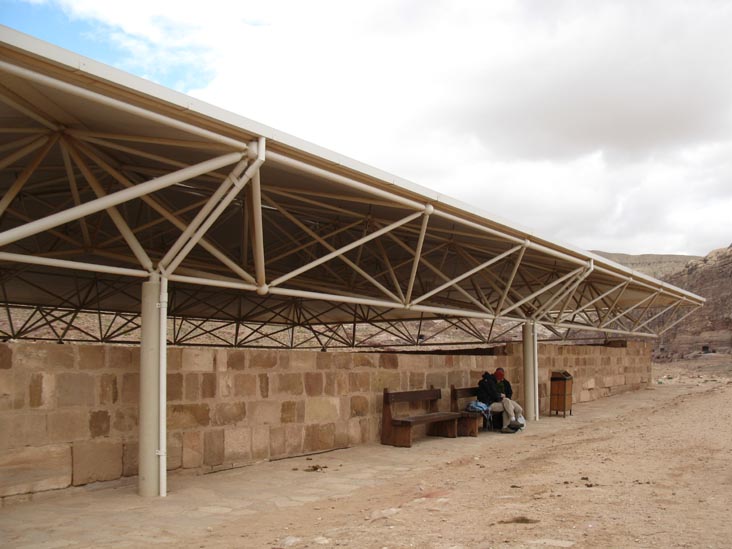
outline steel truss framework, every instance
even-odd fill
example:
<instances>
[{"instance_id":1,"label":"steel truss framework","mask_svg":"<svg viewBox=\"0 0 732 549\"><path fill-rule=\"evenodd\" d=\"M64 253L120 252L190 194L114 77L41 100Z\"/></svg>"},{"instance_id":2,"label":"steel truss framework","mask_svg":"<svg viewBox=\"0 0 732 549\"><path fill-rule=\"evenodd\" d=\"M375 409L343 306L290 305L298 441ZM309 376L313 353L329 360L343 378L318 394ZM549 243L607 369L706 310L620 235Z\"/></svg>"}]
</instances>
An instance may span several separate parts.
<instances>
[{"instance_id":1,"label":"steel truss framework","mask_svg":"<svg viewBox=\"0 0 732 549\"><path fill-rule=\"evenodd\" d=\"M584 252L560 246L495 221L449 199L230 114L104 68L72 66L69 62L0 42L0 246L0 338L69 341L134 342L139 340L140 284L155 272L170 283L168 341L174 344L318 348L411 345L491 344L513 338L518 326L531 320L543 327L546 338L609 337L616 335L658 336L704 304L702 298Z\"/></svg>"}]
</instances>

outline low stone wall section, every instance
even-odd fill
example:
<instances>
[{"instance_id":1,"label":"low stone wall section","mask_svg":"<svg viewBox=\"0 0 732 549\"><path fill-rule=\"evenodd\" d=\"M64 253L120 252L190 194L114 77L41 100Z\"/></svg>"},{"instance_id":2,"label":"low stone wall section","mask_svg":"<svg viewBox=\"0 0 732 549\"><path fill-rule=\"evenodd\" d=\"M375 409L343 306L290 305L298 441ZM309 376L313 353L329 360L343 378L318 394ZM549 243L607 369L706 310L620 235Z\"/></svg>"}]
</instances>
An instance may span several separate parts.
<instances>
[{"instance_id":1,"label":"low stone wall section","mask_svg":"<svg viewBox=\"0 0 732 549\"><path fill-rule=\"evenodd\" d=\"M462 386L475 385L483 371L504 367L514 388L514 398L523 403L523 364L521 344L509 344L496 355L455 355L254 350L173 347L168 349L168 423L167 468L209 471L379 441L383 389L410 390L432 386L443 389L442 409L448 409L450 385ZM139 347L110 345L78 345L23 342L0 344L0 497L6 503L29 498L27 494L137 475L139 380ZM540 345L540 405L542 413L548 413L551 370L568 370L574 377L574 402L581 402L639 388L650 382L650 345L630 341L627 348Z\"/></svg>"}]
</instances>

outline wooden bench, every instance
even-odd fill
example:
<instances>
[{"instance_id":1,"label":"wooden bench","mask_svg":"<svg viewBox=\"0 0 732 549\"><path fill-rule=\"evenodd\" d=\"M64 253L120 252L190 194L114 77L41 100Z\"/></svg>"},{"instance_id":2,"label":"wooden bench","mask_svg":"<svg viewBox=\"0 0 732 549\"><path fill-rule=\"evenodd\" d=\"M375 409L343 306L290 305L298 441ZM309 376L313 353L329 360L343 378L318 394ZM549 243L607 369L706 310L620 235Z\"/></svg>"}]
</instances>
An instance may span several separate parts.
<instances>
[{"instance_id":1,"label":"wooden bench","mask_svg":"<svg viewBox=\"0 0 732 549\"><path fill-rule=\"evenodd\" d=\"M457 388L453 385L450 386L450 410L460 414L458 421L458 436L477 436L484 419L483 413L466 411L464 406L460 406L458 400L468 398L475 399L477 396L478 387L471 387ZM502 428L502 411L490 411L491 418L488 427L493 430Z\"/></svg>"},{"instance_id":2,"label":"wooden bench","mask_svg":"<svg viewBox=\"0 0 732 549\"><path fill-rule=\"evenodd\" d=\"M439 412L437 408L437 402L441 397L441 389L434 389L431 385L430 389L410 391L390 392L385 387L383 398L383 406L381 443L401 447L411 447L412 441L412 429L414 425L427 424L427 435L456 438L458 429L457 423L461 414L453 412ZM403 417L393 417L392 405L400 402L417 403L426 402L426 412Z\"/></svg>"}]
</instances>

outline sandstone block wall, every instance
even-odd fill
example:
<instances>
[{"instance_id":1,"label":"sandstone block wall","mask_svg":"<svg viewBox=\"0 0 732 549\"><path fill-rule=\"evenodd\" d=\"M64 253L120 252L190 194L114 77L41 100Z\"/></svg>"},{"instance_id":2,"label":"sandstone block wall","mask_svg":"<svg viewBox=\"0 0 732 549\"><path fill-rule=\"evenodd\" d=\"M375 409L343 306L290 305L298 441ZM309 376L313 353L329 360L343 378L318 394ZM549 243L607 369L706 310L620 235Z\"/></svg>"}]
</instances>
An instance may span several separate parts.
<instances>
[{"instance_id":1,"label":"sandstone block wall","mask_svg":"<svg viewBox=\"0 0 732 549\"><path fill-rule=\"evenodd\" d=\"M475 385L483 371L503 366L514 388L514 398L523 402L523 364L521 344L510 344L498 355L451 355L285 351L196 348L169 348L168 353L168 422L167 469L211 470L379 441L383 389L410 390L433 386L443 389L442 409L449 407L449 387ZM23 342L0 345L0 496L6 503L32 493L137 475L139 380L139 348L110 345L65 345ZM627 348L540 345L540 404L543 414L548 412L550 371L563 368L574 375L574 402L580 402L638 388L650 381L650 346L631 342Z\"/></svg>"}]
</instances>

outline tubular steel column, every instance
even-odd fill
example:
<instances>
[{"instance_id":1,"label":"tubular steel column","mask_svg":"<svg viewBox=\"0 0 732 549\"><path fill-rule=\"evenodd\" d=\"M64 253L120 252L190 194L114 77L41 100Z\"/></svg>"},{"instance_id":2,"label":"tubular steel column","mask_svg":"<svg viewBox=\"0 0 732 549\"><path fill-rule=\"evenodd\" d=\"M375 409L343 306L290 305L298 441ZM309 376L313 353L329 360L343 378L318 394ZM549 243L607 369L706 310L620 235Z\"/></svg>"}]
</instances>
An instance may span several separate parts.
<instances>
[{"instance_id":1,"label":"tubular steel column","mask_svg":"<svg viewBox=\"0 0 732 549\"><path fill-rule=\"evenodd\" d=\"M535 369L536 345L534 334L535 327L533 322L525 322L522 327L523 347L524 375L524 412L527 420L533 421L538 419L536 403L537 389L537 381Z\"/></svg>"},{"instance_id":2,"label":"tubular steel column","mask_svg":"<svg viewBox=\"0 0 732 549\"><path fill-rule=\"evenodd\" d=\"M159 432L159 373L160 319L157 305L160 295L160 283L158 274L152 273L148 282L142 283L141 317L140 370L139 427L139 464L138 493L142 496L157 496L159 492L158 444Z\"/></svg>"}]
</instances>

